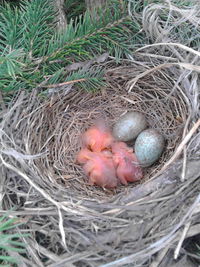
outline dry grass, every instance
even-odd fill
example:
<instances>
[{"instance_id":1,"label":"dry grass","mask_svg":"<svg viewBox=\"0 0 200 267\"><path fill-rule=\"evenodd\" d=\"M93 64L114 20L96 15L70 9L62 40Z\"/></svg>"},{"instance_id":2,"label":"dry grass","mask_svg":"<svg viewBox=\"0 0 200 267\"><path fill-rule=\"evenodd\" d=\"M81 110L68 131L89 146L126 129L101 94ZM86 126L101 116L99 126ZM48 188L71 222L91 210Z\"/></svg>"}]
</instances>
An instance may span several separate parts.
<instances>
[{"instance_id":1,"label":"dry grass","mask_svg":"<svg viewBox=\"0 0 200 267\"><path fill-rule=\"evenodd\" d=\"M3 201L1 213L11 208L15 207L11 214L19 216L26 221L26 229L18 229L22 232L30 231L32 236L24 240L27 244L29 259L24 259L24 265L57 267L62 266L142 266L158 267L169 248L175 249L175 258L179 255L181 244L186 237L196 235L199 231L200 198L199 191L200 142L199 75L199 52L177 42L169 44L168 40L158 37L156 45L143 47L136 52L131 60L125 60L117 68L112 61L105 63L107 87L96 93L89 93L72 88L69 92L61 91L44 100L34 91L30 94L21 92L17 95L8 109L2 112L0 130L0 149L1 167L3 176L0 197ZM131 184L126 187L122 186L114 190L105 190L87 185L87 180L81 169L74 160L79 147L80 134L91 125L93 119L103 115L107 119L111 126L120 115L129 110L136 110L145 114L150 126L159 130L166 138L166 147L162 157L154 166L145 170L145 178L141 184ZM154 13L150 16L158 7L151 4L144 12L143 25L146 32L152 39L164 32L156 17L160 13ZM159 29L159 33L152 32L155 26ZM184 17L181 9L179 19ZM152 256L159 252L157 259Z\"/></svg>"}]
</instances>

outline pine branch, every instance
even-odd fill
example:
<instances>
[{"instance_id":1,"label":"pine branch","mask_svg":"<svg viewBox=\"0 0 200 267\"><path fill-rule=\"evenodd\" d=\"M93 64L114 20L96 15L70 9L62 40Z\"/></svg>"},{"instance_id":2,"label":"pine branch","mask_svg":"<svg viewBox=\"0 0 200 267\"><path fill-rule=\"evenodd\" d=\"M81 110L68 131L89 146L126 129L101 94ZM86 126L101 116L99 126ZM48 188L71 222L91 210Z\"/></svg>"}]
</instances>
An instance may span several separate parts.
<instances>
[{"instance_id":1,"label":"pine branch","mask_svg":"<svg viewBox=\"0 0 200 267\"><path fill-rule=\"evenodd\" d=\"M82 29L85 29L84 24L76 31L78 32L73 31L74 29L69 29L71 25L68 26L68 35L71 30L71 35L66 36L62 36L63 40L59 43L59 37L49 45L49 49L48 53L49 55L45 57L43 62L50 60L54 60L58 57L61 58L65 57L70 61L72 57L78 60L81 60L91 58L94 54L98 54L107 51L109 51L111 54L116 47L123 49L125 52L129 52L128 47L126 41L127 37L131 32L128 26L131 26L131 19L127 16L116 21L112 23L107 24L106 26L95 31L89 31L82 32ZM64 44L60 48L56 47L60 43ZM51 45L55 43L55 46ZM80 37L78 36L83 35Z\"/></svg>"},{"instance_id":2,"label":"pine branch","mask_svg":"<svg viewBox=\"0 0 200 267\"><path fill-rule=\"evenodd\" d=\"M50 79L52 83L57 83L76 80L83 79L88 72L95 76L86 77L85 82L79 83L83 87L89 86L95 88L102 85L103 73L100 74L98 66L95 70L84 72L76 71L69 73L67 78L64 68L70 64L90 59L105 52L115 56L117 60L129 53L134 43L139 44L143 38L139 35L140 25L132 20L117 1L112 1L106 10L97 10L96 20L87 12L68 24L66 30L62 32L57 32L54 21L53 0L34 0L30 1L24 1L20 9L14 9L7 5L3 8L3 11L0 16L0 52L4 53L0 60L0 85L4 92L7 92L21 88L31 89L41 84ZM73 77L76 73L76 78Z\"/></svg>"},{"instance_id":3,"label":"pine branch","mask_svg":"<svg viewBox=\"0 0 200 267\"><path fill-rule=\"evenodd\" d=\"M52 0L44 0L42 1L34 0L29 2L23 1L20 8L12 9L8 3L2 9L0 15L0 36L1 44L0 51L6 47L10 47L10 49L17 49L22 48L26 53L31 54L34 49L35 55L38 50L43 54L40 50L41 45L44 46L44 39L49 40L53 34L55 26L53 22L54 17L54 13L51 8L50 3L51 5Z\"/></svg>"},{"instance_id":4,"label":"pine branch","mask_svg":"<svg viewBox=\"0 0 200 267\"><path fill-rule=\"evenodd\" d=\"M7 255L11 252L23 253L26 251L25 248L25 244L19 241L19 238L27 236L28 235L24 235L17 233L9 234L8 231L17 227L23 223L19 223L18 219L16 218L12 218L8 219L6 215L1 217L0 218L0 265L3 266L7 266L4 264L13 263L18 263L18 259Z\"/></svg>"},{"instance_id":5,"label":"pine branch","mask_svg":"<svg viewBox=\"0 0 200 267\"><path fill-rule=\"evenodd\" d=\"M114 53L116 48L122 51L121 55L129 52L128 47L128 40L130 40L133 33L137 33L140 29L140 25L135 21L134 23L132 20L123 10L119 4L119 3L112 2L112 6L108 6L106 10L103 14L96 14L96 21L91 17L89 12L85 13L84 17L80 16L76 23L71 21L68 26L66 31L53 37L49 44L47 55L43 58L44 62L49 60L53 60L59 57L68 58L72 57L76 60L81 60L91 58L94 54L98 54L107 51L112 54ZM136 40L138 36L138 41L140 41L141 37L139 34L135 38Z\"/></svg>"},{"instance_id":6,"label":"pine branch","mask_svg":"<svg viewBox=\"0 0 200 267\"><path fill-rule=\"evenodd\" d=\"M22 38L20 38L21 42L21 45L25 51L28 55L28 59L32 60L32 58L38 57L42 56L44 52L43 50L46 42L43 40L49 40L54 32L55 25L54 22L54 12L52 9L53 2L50 0L46 0L40 1L36 0L29 2L25 1L21 13L20 11L21 18L21 22L24 27L22 34Z\"/></svg>"},{"instance_id":7,"label":"pine branch","mask_svg":"<svg viewBox=\"0 0 200 267\"><path fill-rule=\"evenodd\" d=\"M100 87L105 86L104 78L103 75L103 71L101 67L92 67L88 68L81 68L80 70L76 71L71 71L66 77L65 73L65 69L62 69L56 72L50 77L46 77L46 81L43 81L39 86L39 88L54 88L63 87L70 85L76 84L80 87L85 89L87 91L91 91L89 92L95 91ZM59 83L59 80L65 81L60 83ZM53 90L54 92L57 90Z\"/></svg>"}]
</instances>

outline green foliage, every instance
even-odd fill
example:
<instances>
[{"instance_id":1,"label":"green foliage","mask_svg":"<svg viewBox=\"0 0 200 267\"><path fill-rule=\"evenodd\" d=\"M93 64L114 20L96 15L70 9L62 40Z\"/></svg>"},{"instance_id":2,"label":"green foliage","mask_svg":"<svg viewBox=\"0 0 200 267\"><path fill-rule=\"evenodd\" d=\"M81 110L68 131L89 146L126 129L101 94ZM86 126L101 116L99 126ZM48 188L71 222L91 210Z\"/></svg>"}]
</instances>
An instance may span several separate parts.
<instances>
[{"instance_id":1,"label":"green foliage","mask_svg":"<svg viewBox=\"0 0 200 267\"><path fill-rule=\"evenodd\" d=\"M9 234L8 231L13 229L13 230L20 225L22 223L18 223L18 219L16 218L10 218L9 220L7 216L3 216L1 217L0 218L0 266L10 266L9 263L18 263L18 259L14 257L9 255L10 252L24 253L26 251L25 248L25 244L18 240L23 236L26 236L18 233L15 233Z\"/></svg>"},{"instance_id":2,"label":"green foliage","mask_svg":"<svg viewBox=\"0 0 200 267\"><path fill-rule=\"evenodd\" d=\"M30 5L25 2L22 10L21 23L24 27L22 33L22 37L20 40L22 41L21 45L24 49L27 54L28 52L28 60L30 60L34 57L38 57L43 55L43 50L41 49L41 45L44 46L44 42L43 39L49 39L52 35L54 31L54 26L53 22L54 16L53 7L50 8L50 1L44 0L42 1L31 1Z\"/></svg>"},{"instance_id":3,"label":"green foliage","mask_svg":"<svg viewBox=\"0 0 200 267\"><path fill-rule=\"evenodd\" d=\"M107 51L117 57L117 60L123 54L129 53L129 49L127 39L131 38L131 34L132 22L128 17L123 18L115 17L112 23L108 21L103 22L103 17L100 18L100 22L98 24L93 22L91 25L91 19L89 13L86 13L82 19L82 24L78 23L73 26L72 22L68 25L67 30L63 35L58 34L54 36L49 44L45 61L50 60L54 60L57 58L65 60L69 63L73 60L84 60L93 58L93 56ZM135 31L139 31L139 25L134 24ZM111 14L109 14L104 17L111 17ZM105 22L105 26L103 25Z\"/></svg>"},{"instance_id":4,"label":"green foliage","mask_svg":"<svg viewBox=\"0 0 200 267\"><path fill-rule=\"evenodd\" d=\"M94 69L94 65L91 71L85 70L68 73L65 73L65 67L70 64L91 59L107 51L119 61L121 57L130 53L130 49L142 42L143 38L138 32L140 31L140 26L137 22L132 20L127 14L127 9L120 4L119 1L111 1L106 10L97 10L96 15L91 17L88 12L70 20L65 31L57 31L55 24L54 0L33 0L31 1L22 1L20 8L12 8L7 4L1 7L0 18L0 86L4 92L8 92L22 88L29 90L35 87L48 84L54 80L58 83L76 79L76 80L85 75L85 81L80 84L82 87L93 90L102 85L103 77L103 72ZM86 74L89 73L90 77Z\"/></svg>"},{"instance_id":5,"label":"green foliage","mask_svg":"<svg viewBox=\"0 0 200 267\"><path fill-rule=\"evenodd\" d=\"M11 76L14 80L16 77L16 75L21 73L20 68L21 67L25 64L22 63L23 58L25 54L24 53L21 49L6 51L8 49L5 49L0 57L1 70L2 78L7 76Z\"/></svg>"},{"instance_id":6,"label":"green foliage","mask_svg":"<svg viewBox=\"0 0 200 267\"><path fill-rule=\"evenodd\" d=\"M21 8L11 8L9 4L5 4L1 7L0 18L0 87L6 92L19 89L24 87L31 88L29 85L31 83L26 78L27 74L33 72L31 65L35 57L39 57L43 54L41 50L41 43L44 47L44 40L47 38L51 38L54 30L54 26L53 22L54 14L51 10L48 5L51 1L40 1L22 2Z\"/></svg>"},{"instance_id":7,"label":"green foliage","mask_svg":"<svg viewBox=\"0 0 200 267\"><path fill-rule=\"evenodd\" d=\"M1 51L3 47L8 47L12 50L23 48L24 52L29 53L28 56L31 54L34 48L34 52L40 50L39 47L42 42L43 45L44 41L43 38L48 39L53 35L54 29L53 18L54 20L54 13L50 7L50 3L53 1L47 0L40 1L38 0L34 0L30 2L22 1L20 8L11 8L9 4L5 4L1 9L0 16L0 29Z\"/></svg>"}]
</instances>

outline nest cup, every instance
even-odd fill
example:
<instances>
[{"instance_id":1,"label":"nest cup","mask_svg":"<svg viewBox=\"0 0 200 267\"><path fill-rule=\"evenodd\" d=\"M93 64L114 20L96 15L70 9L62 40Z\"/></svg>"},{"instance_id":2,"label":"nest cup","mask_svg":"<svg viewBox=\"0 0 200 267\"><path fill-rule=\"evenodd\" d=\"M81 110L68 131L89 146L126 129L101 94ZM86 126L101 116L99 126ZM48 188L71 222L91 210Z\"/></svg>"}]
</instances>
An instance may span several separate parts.
<instances>
[{"instance_id":1,"label":"nest cup","mask_svg":"<svg viewBox=\"0 0 200 267\"><path fill-rule=\"evenodd\" d=\"M183 127L187 117L187 107L180 94L171 95L171 89L174 87L171 80L166 81L165 77L161 75L156 75L147 77L141 81L139 81L133 91L127 94L127 87L118 85L117 89L112 87L106 88L104 92L93 94L85 92L71 92L67 97L54 97L52 107L44 112L50 116L46 118L49 124L49 136L54 135L60 137L54 139L49 148L49 166L52 166L55 171L55 176L59 177L56 182L63 183L63 186L68 186L79 194L83 194L94 197L106 197L107 193L101 189L87 185L87 178L84 174L81 167L75 164L75 158L77 153L80 149L80 137L83 132L91 126L95 119L103 116L110 125L111 128L121 115L130 111L138 111L142 113L146 116L149 126L158 130L164 137L166 141L165 151L160 159L150 168L146 168L144 181L155 175L172 155L175 149L180 142L182 135ZM124 191L124 187L122 186L113 191L114 194ZM134 187L136 183L131 183L128 187ZM51 127L50 125L55 125L57 130ZM110 72L115 73L115 69L108 73L108 77Z\"/></svg>"},{"instance_id":2,"label":"nest cup","mask_svg":"<svg viewBox=\"0 0 200 267\"><path fill-rule=\"evenodd\" d=\"M19 192L25 207L33 208L36 202L38 207L48 206L49 196L57 203L66 204L69 210L64 216L65 220L63 224L65 235L69 235L68 231L69 223L68 218L70 214L70 227L76 232L70 234L72 239L66 239L68 249L76 253L87 250L94 243L99 242L103 245L102 250L93 251L93 255L98 255L102 262L108 262L129 254L132 249L137 252L144 249L156 239L156 231L153 226L159 222L159 229L157 237L161 237L169 231L164 222L167 214L163 213L163 218L155 219L150 228L141 230L141 238L135 234L145 220L152 220L148 212L149 207L148 200L152 200L152 196L148 196L150 190L142 184L152 185L151 179L162 173L162 183L169 180L169 174L160 172L181 142L184 128L188 117L188 105L181 88L174 88L175 71L168 69L147 74L141 79L137 79L138 75L146 71L145 66L138 68L137 63L115 68L109 69L106 74L108 87L96 93L87 92L79 89L73 89L67 93L65 91L53 94L50 98L42 100L35 91L30 94L21 91L13 101L12 106L5 116L2 122L1 144L3 152L2 156L6 167L4 171L8 178L5 205L8 209L13 206L13 193L20 203L18 196ZM111 127L121 115L129 111L138 111L145 115L149 126L156 129L164 136L166 143L164 152L158 162L145 170L145 178L139 183L129 183L128 187L120 186L114 190L104 190L98 187L88 185L87 179L80 166L76 164L75 158L80 148L80 135L91 126L95 119L104 116ZM46 242L46 248L55 253L64 253L63 243L59 239L58 221L54 226L57 230L56 245ZM116 237L112 230L117 228L121 224L121 232L117 232L120 237L112 250L105 252L104 244L113 244ZM76 237L76 233L84 233L81 229L85 229L85 238L89 234L96 236L94 240L89 238L85 244L81 236ZM162 204L168 213L168 204L161 201L159 207L153 206L155 214L159 214ZM135 197L144 205L138 209L130 205ZM158 198L170 193L161 187L157 194ZM93 260L76 259L79 264L92 264ZM41 246L41 240L48 240L48 234L42 237L40 232L37 241ZM121 207L127 205L131 208L123 213ZM137 244L139 237L142 243L139 251ZM41 210L40 220L42 224L44 214ZM94 226L100 229L94 235ZM54 213L49 215L57 221ZM133 237L126 236L131 231ZM141 200L138 194L142 189ZM177 218L174 214L174 222L177 223ZM108 235L112 235L107 239L102 238ZM16 178L20 186L15 184ZM91 218L95 224L91 226ZM153 234L155 233L154 239L151 239ZM143 196L147 199L143 202ZM48 226L48 218L45 218ZM110 225L106 224L110 219ZM156 187L161 185L156 183ZM34 185L30 184L31 180ZM147 234L152 230L151 234Z\"/></svg>"},{"instance_id":3,"label":"nest cup","mask_svg":"<svg viewBox=\"0 0 200 267\"><path fill-rule=\"evenodd\" d=\"M91 126L96 119L103 116L107 121L111 127L122 114L129 111L138 111L144 114L148 122L149 127L157 129L164 137L166 141L165 151L160 159L150 168L145 168L145 177L141 182L145 181L157 173L173 153L175 148L180 142L184 124L187 117L187 107L184 101L179 94L171 94L171 90L173 86L171 79L166 80L165 75L150 75L139 81L131 92L127 93L127 87L123 85L118 84L118 88L111 87L107 88L102 92L93 93L78 90L74 90L65 95L54 95L51 99L44 102L36 101L38 106L34 107L30 115L28 115L19 123L26 125L30 119L31 122L25 132L30 138L28 143L30 155L44 153L44 157L35 160L35 165L38 171L47 183L58 184L67 190L73 191L74 195L81 195L85 197L100 198L104 198L111 194L116 194L125 190L124 186L119 187L111 192L110 190L105 191L100 188L88 185L87 178L84 174L81 167L75 163L75 159L77 154L80 149L80 137L83 132ZM112 69L107 74L108 80L113 84L119 69ZM137 183L130 183L128 187L134 187ZM128 72L125 67L120 70ZM31 102L36 102L33 98Z\"/></svg>"}]
</instances>

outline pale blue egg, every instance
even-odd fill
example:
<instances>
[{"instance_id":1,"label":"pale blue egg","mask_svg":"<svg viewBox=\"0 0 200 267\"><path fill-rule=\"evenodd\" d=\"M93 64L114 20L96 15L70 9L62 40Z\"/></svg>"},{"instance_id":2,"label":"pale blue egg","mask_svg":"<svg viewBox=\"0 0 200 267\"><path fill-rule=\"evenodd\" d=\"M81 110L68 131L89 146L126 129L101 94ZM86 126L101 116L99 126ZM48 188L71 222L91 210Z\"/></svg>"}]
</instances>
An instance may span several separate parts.
<instances>
[{"instance_id":1,"label":"pale blue egg","mask_svg":"<svg viewBox=\"0 0 200 267\"><path fill-rule=\"evenodd\" d=\"M139 162L143 167L147 167L151 165L159 159L163 151L164 147L164 138L159 132L154 129L149 129L142 131L138 136L135 143L135 153L137 158Z\"/></svg>"}]
</instances>

